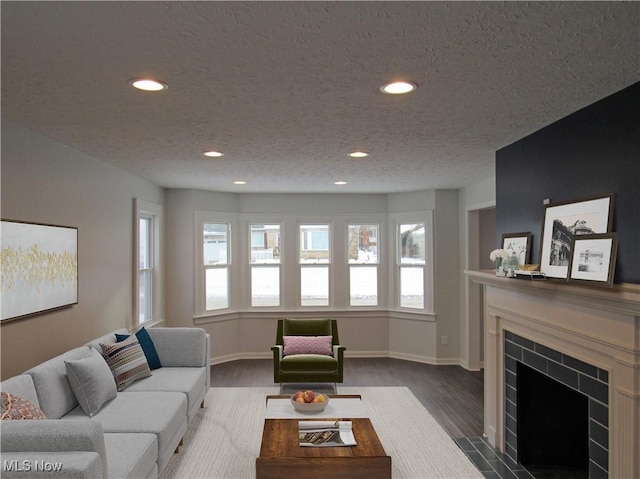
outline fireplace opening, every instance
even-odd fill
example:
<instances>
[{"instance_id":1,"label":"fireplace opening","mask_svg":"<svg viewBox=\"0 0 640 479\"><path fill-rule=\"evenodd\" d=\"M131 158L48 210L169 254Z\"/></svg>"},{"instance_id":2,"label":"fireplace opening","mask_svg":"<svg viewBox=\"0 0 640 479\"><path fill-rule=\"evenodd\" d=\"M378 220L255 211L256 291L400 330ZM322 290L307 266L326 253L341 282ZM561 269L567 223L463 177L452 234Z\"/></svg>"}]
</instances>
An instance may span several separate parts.
<instances>
[{"instance_id":1,"label":"fireplace opening","mask_svg":"<svg viewBox=\"0 0 640 479\"><path fill-rule=\"evenodd\" d=\"M537 478L589 478L589 422L588 397L547 376L518 361L517 366L517 441L518 461L524 466Z\"/></svg>"}]
</instances>

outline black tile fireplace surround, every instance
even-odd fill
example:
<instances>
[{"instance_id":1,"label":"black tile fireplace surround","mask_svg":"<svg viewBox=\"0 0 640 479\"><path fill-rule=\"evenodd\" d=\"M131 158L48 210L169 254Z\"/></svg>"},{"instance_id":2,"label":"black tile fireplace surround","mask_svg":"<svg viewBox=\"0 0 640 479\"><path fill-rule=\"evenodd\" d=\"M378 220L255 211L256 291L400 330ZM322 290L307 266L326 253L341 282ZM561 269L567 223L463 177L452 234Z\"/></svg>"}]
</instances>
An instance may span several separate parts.
<instances>
[{"instance_id":1,"label":"black tile fireplace surround","mask_svg":"<svg viewBox=\"0 0 640 479\"><path fill-rule=\"evenodd\" d=\"M584 433L588 434L588 444L583 452L588 455L583 466L584 472L591 479L608 478L609 435L608 372L508 331L504 331L506 415L505 420L505 454L516 462L524 460L523 455L536 462L540 461L540 457L531 458L531 451L546 449L538 447L524 447L519 451L519 433L521 442L533 436L537 442L545 433L531 432L530 427L523 431L526 421L518 425L518 408L524 409L527 405L518 403L518 383L525 377L533 377L537 388L543 388L550 393L557 392L560 397L566 397L576 401L575 405L566 407L555 420L550 419L548 425L556 424L573 430L578 429L579 419L569 419L570 415L577 416L579 407L584 407L584 413L589 417L584 419ZM566 448L568 463L575 462L575 456L580 454L580 447ZM561 429L555 432L547 432L554 438L564 437L565 443L570 440ZM551 463L555 462L553 455L553 447L546 448L551 454ZM547 436L546 446L553 443L552 437ZM538 400L546 400L543 393L538 396ZM529 389L526 396L536 392ZM535 422L541 422L545 419L539 418ZM548 405L553 405L555 401L549 401Z\"/></svg>"}]
</instances>

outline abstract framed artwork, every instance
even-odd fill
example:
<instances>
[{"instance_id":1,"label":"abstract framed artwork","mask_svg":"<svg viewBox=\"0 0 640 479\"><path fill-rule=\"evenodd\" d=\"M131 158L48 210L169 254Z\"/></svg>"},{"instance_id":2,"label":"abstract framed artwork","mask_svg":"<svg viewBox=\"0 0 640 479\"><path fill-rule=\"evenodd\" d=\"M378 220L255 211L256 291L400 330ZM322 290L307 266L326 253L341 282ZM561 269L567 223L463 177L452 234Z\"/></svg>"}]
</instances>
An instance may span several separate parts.
<instances>
[{"instance_id":1,"label":"abstract framed artwork","mask_svg":"<svg viewBox=\"0 0 640 479\"><path fill-rule=\"evenodd\" d=\"M506 250L510 253L513 252L517 259L519 264L523 265L529 263L530 259L532 234L529 232L523 232L519 233L508 233L502 235L502 249Z\"/></svg>"},{"instance_id":2,"label":"abstract framed artwork","mask_svg":"<svg viewBox=\"0 0 640 479\"><path fill-rule=\"evenodd\" d=\"M613 285L615 267L617 252L617 238L615 233L607 234L581 235L573 238L568 280L570 282L588 282L592 285L610 287Z\"/></svg>"},{"instance_id":3,"label":"abstract framed artwork","mask_svg":"<svg viewBox=\"0 0 640 479\"><path fill-rule=\"evenodd\" d=\"M1 318L3 322L77 304L78 300L78 229L74 227L59 226L8 220L2 220L0 234L2 270L0 275L1 311Z\"/></svg>"},{"instance_id":4,"label":"abstract framed artwork","mask_svg":"<svg viewBox=\"0 0 640 479\"><path fill-rule=\"evenodd\" d=\"M586 234L599 234L611 232L613 217L614 194L600 195L573 202L554 203L545 206L540 247L540 271L550 278L557 278L568 279L568 268L571 257L571 246L574 236Z\"/></svg>"}]
</instances>

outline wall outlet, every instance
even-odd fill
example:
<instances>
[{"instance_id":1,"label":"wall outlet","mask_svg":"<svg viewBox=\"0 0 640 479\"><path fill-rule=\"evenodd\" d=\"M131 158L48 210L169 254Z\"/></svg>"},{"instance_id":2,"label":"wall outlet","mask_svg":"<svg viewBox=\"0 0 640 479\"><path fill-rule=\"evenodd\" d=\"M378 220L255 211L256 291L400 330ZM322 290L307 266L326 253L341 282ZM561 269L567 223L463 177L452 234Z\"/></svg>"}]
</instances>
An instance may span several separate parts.
<instances>
[{"instance_id":1,"label":"wall outlet","mask_svg":"<svg viewBox=\"0 0 640 479\"><path fill-rule=\"evenodd\" d=\"M448 336L444 335L442 336L441 337L441 344L443 345L447 345L448 343Z\"/></svg>"}]
</instances>

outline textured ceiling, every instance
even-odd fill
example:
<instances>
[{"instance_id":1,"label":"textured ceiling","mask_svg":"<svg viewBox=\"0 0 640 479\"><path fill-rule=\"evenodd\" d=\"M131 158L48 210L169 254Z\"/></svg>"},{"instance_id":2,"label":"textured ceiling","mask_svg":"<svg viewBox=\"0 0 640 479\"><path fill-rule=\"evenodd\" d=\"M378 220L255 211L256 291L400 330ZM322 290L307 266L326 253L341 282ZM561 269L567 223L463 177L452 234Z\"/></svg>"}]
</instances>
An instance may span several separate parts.
<instances>
[{"instance_id":1,"label":"textured ceiling","mask_svg":"<svg viewBox=\"0 0 640 479\"><path fill-rule=\"evenodd\" d=\"M97 158L147 178L164 187L243 192L396 192L437 188L458 188L493 175L495 151L550 123L639 80L639 3L630 2L37 2L1 2L2 41L2 116ZM419 83L419 89L409 96L388 96L379 91L380 84L399 77ZM130 88L129 79L150 75L169 84L168 91L146 94ZM370 158L357 160L346 157L353 148L370 151ZM217 148L226 154L220 159L205 158L201 152ZM231 183L238 178L248 182L239 188ZM344 187L332 185L338 178L349 182Z\"/></svg>"}]
</instances>

